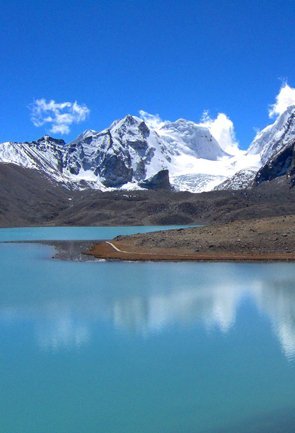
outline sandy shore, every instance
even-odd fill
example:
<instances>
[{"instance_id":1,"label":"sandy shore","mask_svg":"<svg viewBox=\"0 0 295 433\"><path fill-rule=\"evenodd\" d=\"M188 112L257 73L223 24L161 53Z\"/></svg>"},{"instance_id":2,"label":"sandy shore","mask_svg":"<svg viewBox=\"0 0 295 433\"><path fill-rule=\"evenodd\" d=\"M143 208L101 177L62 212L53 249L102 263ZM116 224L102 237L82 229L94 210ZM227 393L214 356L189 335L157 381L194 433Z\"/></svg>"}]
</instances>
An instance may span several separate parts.
<instances>
[{"instance_id":1,"label":"sandy shore","mask_svg":"<svg viewBox=\"0 0 295 433\"><path fill-rule=\"evenodd\" d=\"M249 220L217 225L212 225L200 228L182 229L127 236L119 236L111 241L102 241L94 244L87 253L97 258L112 260L143 261L295 261L295 216L278 217Z\"/></svg>"}]
</instances>

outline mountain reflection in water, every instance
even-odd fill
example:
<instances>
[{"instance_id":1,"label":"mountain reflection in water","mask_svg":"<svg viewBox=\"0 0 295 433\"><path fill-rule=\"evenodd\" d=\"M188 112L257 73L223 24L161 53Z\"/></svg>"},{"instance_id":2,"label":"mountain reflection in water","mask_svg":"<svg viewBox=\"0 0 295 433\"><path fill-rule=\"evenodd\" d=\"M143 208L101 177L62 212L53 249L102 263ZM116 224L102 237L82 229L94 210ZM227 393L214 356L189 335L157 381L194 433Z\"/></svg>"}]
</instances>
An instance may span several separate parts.
<instances>
[{"instance_id":1,"label":"mountain reflection in water","mask_svg":"<svg viewBox=\"0 0 295 433\"><path fill-rule=\"evenodd\" d=\"M90 341L93 329L99 322L104 322L118 331L131 333L151 338L155 334L163 333L174 327L188 327L196 324L208 331L217 329L226 334L234 327L239 306L246 299L254 304L260 313L267 316L280 343L283 352L289 360L295 357L295 298L294 285L295 265L285 264L173 263L160 264L154 263L75 263L53 262L47 266L48 285L41 290L37 290L32 284L38 284L38 279L32 279L30 289L25 296L16 296L11 300L8 295L9 287L1 293L2 300L0 311L1 322L7 324L26 320L33 323L37 342L40 348L48 350L59 350L65 348L81 347ZM67 279L59 277L62 272L67 274ZM20 284L26 284L27 276Z\"/></svg>"}]
</instances>

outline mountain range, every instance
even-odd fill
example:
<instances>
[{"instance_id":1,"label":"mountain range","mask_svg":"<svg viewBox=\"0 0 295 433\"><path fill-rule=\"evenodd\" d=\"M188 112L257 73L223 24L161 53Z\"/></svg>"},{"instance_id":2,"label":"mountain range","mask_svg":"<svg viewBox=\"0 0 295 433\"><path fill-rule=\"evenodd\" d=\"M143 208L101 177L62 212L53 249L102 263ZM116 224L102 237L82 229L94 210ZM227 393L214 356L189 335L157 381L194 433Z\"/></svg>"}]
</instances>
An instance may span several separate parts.
<instances>
[{"instance_id":1,"label":"mountain range","mask_svg":"<svg viewBox=\"0 0 295 433\"><path fill-rule=\"evenodd\" d=\"M112 123L109 128L102 131L86 130L73 141L66 144L63 140L53 138L47 135L35 141L19 143L15 142L5 142L0 144L0 163L14 164L25 169L35 169L56 183L60 184L71 190L97 189L101 191L170 188L179 191L201 192L217 189L242 189L285 174L292 177L293 151L295 139L295 106L290 106L276 121L259 132L247 150L243 151L237 148L227 148L215 138L209 128L191 121L180 119L174 122L166 121L155 123L146 118L129 115Z\"/></svg>"}]
</instances>

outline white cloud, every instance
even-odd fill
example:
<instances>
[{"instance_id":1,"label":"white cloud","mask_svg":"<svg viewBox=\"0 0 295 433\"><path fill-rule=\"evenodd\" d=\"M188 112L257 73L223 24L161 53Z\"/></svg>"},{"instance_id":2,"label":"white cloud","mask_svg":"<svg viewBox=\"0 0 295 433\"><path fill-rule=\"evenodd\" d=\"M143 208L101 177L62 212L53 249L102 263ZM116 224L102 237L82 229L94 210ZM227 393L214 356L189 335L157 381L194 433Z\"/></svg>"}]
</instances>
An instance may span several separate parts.
<instances>
[{"instance_id":1,"label":"white cloud","mask_svg":"<svg viewBox=\"0 0 295 433\"><path fill-rule=\"evenodd\" d=\"M70 128L73 123L79 123L85 120L89 114L91 112L86 105L80 105L76 102L64 102L58 103L53 100L47 101L43 98L35 100L30 106L31 114L31 120L36 127L40 127L44 125L50 125L50 133L67 134L70 132Z\"/></svg>"},{"instance_id":2,"label":"white cloud","mask_svg":"<svg viewBox=\"0 0 295 433\"><path fill-rule=\"evenodd\" d=\"M269 117L274 117L278 115L280 115L290 106L295 105L295 88L290 87L285 81L281 87L279 92L277 96L276 97L276 102L272 105L270 106L269 111Z\"/></svg>"},{"instance_id":3,"label":"white cloud","mask_svg":"<svg viewBox=\"0 0 295 433\"><path fill-rule=\"evenodd\" d=\"M207 127L212 135L217 141L220 145L224 151L230 154L235 154L239 152L238 142L235 137L234 127L233 123L226 114L222 113L218 113L217 117L213 120L210 116L207 109L203 114L199 126Z\"/></svg>"},{"instance_id":4,"label":"white cloud","mask_svg":"<svg viewBox=\"0 0 295 433\"><path fill-rule=\"evenodd\" d=\"M155 129L159 128L164 125L165 122L160 118L159 114L155 114L155 115L149 113L143 110L140 110L139 113L141 118L150 126Z\"/></svg>"}]
</instances>

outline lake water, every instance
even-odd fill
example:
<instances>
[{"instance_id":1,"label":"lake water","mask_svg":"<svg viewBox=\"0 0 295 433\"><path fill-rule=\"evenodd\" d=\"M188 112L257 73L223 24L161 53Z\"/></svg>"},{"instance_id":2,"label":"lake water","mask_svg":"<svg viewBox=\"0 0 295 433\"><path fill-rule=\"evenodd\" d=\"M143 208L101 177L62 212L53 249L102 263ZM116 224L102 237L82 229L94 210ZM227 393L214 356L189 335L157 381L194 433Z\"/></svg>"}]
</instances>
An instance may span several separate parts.
<instances>
[{"instance_id":1,"label":"lake water","mask_svg":"<svg viewBox=\"0 0 295 433\"><path fill-rule=\"evenodd\" d=\"M295 433L295 264L172 263L75 262L52 260L53 248L44 245L1 243L0 248L1 278L0 291L0 433ZM57 239L57 229L42 229L44 238ZM40 229L29 229L33 239L40 238ZM18 239L27 238L27 229L18 229ZM100 229L98 236L109 237L109 229ZM80 238L79 229L71 230L72 239ZM8 240L9 231L0 232L1 240ZM59 238L64 238L63 228Z\"/></svg>"},{"instance_id":2,"label":"lake water","mask_svg":"<svg viewBox=\"0 0 295 433\"><path fill-rule=\"evenodd\" d=\"M14 228L0 228L0 241L16 241L39 240L90 240L111 239L118 235L128 235L138 233L152 232L152 231L173 229L183 227L187 227L189 226L179 226L171 225L169 226L138 226L104 227L36 227ZM195 225L190 227L195 227Z\"/></svg>"}]
</instances>

